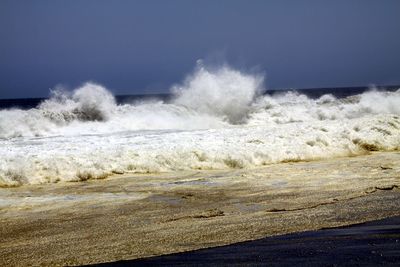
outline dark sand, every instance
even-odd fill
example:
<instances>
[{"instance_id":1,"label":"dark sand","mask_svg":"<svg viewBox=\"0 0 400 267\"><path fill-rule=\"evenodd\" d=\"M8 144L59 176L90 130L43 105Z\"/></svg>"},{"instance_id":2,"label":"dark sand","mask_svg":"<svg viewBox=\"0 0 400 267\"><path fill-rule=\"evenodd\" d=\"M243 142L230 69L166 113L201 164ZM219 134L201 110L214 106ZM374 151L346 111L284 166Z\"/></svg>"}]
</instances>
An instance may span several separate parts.
<instances>
[{"instance_id":1,"label":"dark sand","mask_svg":"<svg viewBox=\"0 0 400 267\"><path fill-rule=\"evenodd\" d=\"M400 266L400 216L344 227L297 233L265 238L257 240L244 242L225 246L149 258L100 264L95 266L204 266L230 266L234 265L263 266L388 266Z\"/></svg>"}]
</instances>

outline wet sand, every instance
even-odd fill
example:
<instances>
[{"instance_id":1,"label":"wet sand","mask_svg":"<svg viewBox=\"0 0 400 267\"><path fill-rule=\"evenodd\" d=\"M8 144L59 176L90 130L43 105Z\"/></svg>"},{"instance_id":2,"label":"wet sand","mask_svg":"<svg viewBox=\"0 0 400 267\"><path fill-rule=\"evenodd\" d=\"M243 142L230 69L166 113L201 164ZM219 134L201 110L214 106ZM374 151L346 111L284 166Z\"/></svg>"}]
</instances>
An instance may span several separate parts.
<instances>
[{"instance_id":1,"label":"wet sand","mask_svg":"<svg viewBox=\"0 0 400 267\"><path fill-rule=\"evenodd\" d=\"M388 152L356 157L329 159L320 161L276 164L250 170L200 171L139 175L125 175L104 180L70 183L26 186L0 189L0 266L50 265L79 265L141 258L218 246L284 234L348 225L400 215L400 152Z\"/></svg>"},{"instance_id":2,"label":"wet sand","mask_svg":"<svg viewBox=\"0 0 400 267\"><path fill-rule=\"evenodd\" d=\"M95 266L108 266L112 267L123 266L236 266L342 266L399 266L400 260L400 216L344 227L303 232L271 237L219 247L142 259L100 264Z\"/></svg>"}]
</instances>

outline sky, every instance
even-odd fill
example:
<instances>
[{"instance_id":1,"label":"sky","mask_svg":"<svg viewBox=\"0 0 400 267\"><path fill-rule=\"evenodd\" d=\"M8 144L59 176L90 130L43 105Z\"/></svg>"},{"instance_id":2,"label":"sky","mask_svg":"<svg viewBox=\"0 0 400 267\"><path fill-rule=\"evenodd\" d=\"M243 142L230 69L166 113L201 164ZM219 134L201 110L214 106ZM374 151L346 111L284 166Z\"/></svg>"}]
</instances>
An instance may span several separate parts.
<instances>
[{"instance_id":1,"label":"sky","mask_svg":"<svg viewBox=\"0 0 400 267\"><path fill-rule=\"evenodd\" d=\"M266 74L266 87L270 89L329 87L400 84L400 1L396 0L259 0L147 0L79 1L37 0L33 1L0 0L0 98L47 97L50 89L60 85L73 89L88 80L102 84L116 94L143 94L168 92L171 85L181 82L188 73L192 72L197 59L228 62L232 67L245 71L256 69Z\"/></svg>"}]
</instances>

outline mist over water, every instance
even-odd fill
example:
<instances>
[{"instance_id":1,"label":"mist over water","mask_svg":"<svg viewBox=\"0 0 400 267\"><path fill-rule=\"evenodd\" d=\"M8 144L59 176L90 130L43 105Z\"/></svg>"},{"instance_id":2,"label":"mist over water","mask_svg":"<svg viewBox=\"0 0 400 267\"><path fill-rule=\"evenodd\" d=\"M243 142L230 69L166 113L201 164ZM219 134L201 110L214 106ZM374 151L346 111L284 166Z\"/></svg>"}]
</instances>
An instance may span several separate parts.
<instances>
[{"instance_id":1,"label":"mist over water","mask_svg":"<svg viewBox=\"0 0 400 267\"><path fill-rule=\"evenodd\" d=\"M117 104L114 97L106 88L94 83L87 83L71 92L54 90L49 98L30 110L14 109L0 110L0 186L14 186L29 183L39 183L104 178L116 173L139 172L159 172L196 169L248 168L285 161L307 160L361 154L374 150L398 150L400 146L400 89L392 92L372 90L358 95L338 99L332 95L325 95L317 99L312 99L297 92L285 92L271 96L262 94L265 90L263 76L241 72L226 65L211 69L199 62L194 71L182 83L174 85L171 90L174 96L170 101L154 100L128 104Z\"/></svg>"}]
</instances>

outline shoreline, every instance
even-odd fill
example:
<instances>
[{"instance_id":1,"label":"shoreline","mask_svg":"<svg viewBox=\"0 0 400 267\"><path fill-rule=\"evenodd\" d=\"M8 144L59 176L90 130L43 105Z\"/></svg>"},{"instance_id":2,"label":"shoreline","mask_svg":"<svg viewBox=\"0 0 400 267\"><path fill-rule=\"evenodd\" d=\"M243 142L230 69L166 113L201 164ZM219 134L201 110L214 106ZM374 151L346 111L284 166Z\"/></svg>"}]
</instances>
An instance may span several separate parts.
<instances>
[{"instance_id":1,"label":"shoreline","mask_svg":"<svg viewBox=\"0 0 400 267\"><path fill-rule=\"evenodd\" d=\"M30 265L50 265L55 266L92 264L142 258L219 246L290 233L342 226L396 216L400 216L400 152L378 152L358 157L336 158L317 161L276 164L250 170L243 169L216 171L181 172L157 175L130 175L113 178L66 184L52 184L0 189L0 264L17 266Z\"/></svg>"}]
</instances>

